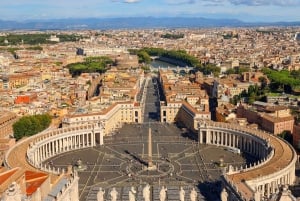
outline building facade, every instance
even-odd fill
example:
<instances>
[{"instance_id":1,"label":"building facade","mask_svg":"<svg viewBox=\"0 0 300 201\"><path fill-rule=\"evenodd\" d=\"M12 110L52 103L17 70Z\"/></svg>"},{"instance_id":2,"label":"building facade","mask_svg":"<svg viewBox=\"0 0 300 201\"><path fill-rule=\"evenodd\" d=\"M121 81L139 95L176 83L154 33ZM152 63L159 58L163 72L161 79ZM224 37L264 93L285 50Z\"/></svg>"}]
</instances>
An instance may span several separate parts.
<instances>
[{"instance_id":1,"label":"building facade","mask_svg":"<svg viewBox=\"0 0 300 201\"><path fill-rule=\"evenodd\" d=\"M248 123L254 123L259 125L262 129L272 133L275 134L279 134L283 132L284 131L288 131L293 132L294 118L290 113L290 111L287 107L281 106L272 105L262 102L255 101L253 105L240 104L237 108L237 117L240 118L247 118Z\"/></svg>"}]
</instances>

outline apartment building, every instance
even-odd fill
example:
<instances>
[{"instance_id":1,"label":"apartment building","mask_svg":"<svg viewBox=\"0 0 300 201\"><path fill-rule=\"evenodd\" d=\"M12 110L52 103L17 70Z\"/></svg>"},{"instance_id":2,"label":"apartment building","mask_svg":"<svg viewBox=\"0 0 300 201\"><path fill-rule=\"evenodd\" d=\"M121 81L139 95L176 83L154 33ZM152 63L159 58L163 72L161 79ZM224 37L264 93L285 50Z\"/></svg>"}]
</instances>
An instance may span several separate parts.
<instances>
[{"instance_id":1,"label":"apartment building","mask_svg":"<svg viewBox=\"0 0 300 201\"><path fill-rule=\"evenodd\" d=\"M208 95L206 91L201 89L200 83L194 81L188 77L180 76L169 70L159 69L159 80L162 87L163 95L165 97L165 101L160 101L160 114L161 122L166 122L171 123L177 121L183 121L185 125L191 129L195 129L196 119L211 119L211 114L209 110L209 99Z\"/></svg>"},{"instance_id":2,"label":"apartment building","mask_svg":"<svg viewBox=\"0 0 300 201\"><path fill-rule=\"evenodd\" d=\"M133 102L119 102L114 104L110 105L98 112L82 114L78 114L68 115L63 118L62 122L62 126L64 127L78 125L96 124L101 126L103 130L103 136L110 134L116 130L116 129L121 128L124 123L142 123L142 109L139 103Z\"/></svg>"},{"instance_id":3,"label":"apartment building","mask_svg":"<svg viewBox=\"0 0 300 201\"><path fill-rule=\"evenodd\" d=\"M279 134L283 132L284 131L288 131L293 132L294 118L290 113L290 111L287 107L281 106L271 105L263 102L255 101L252 105L240 104L237 108L237 117L240 118L247 118L248 123L255 123L259 125L262 129L274 134Z\"/></svg>"}]
</instances>

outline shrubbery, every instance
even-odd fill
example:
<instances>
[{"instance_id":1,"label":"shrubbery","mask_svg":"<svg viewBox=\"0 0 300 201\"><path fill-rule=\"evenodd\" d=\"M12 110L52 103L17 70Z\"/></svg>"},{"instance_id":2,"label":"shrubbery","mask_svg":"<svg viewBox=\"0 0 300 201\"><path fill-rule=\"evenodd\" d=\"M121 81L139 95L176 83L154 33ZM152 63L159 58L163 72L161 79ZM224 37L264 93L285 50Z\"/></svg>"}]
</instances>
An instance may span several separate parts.
<instances>
[{"instance_id":1,"label":"shrubbery","mask_svg":"<svg viewBox=\"0 0 300 201\"><path fill-rule=\"evenodd\" d=\"M71 73L74 78L74 76L78 76L82 73L92 73L94 72L103 73L106 71L106 67L108 64L112 64L114 62L108 57L103 56L99 57L89 57L85 58L84 62L75 63L71 64L69 64L65 67L69 68L69 72Z\"/></svg>"},{"instance_id":2,"label":"shrubbery","mask_svg":"<svg viewBox=\"0 0 300 201\"><path fill-rule=\"evenodd\" d=\"M49 127L49 126L51 122L51 118L49 114L43 114L41 115L25 116L21 118L16 122L13 125L14 138L15 136L16 140L18 140L25 136L31 136L40 132Z\"/></svg>"}]
</instances>

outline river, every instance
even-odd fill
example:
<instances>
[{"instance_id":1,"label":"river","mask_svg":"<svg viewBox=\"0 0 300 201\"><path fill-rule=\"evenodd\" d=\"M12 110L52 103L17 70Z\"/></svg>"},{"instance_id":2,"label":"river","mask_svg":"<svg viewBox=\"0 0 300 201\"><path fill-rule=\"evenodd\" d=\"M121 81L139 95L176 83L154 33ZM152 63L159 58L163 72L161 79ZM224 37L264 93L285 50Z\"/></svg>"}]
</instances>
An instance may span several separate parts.
<instances>
[{"instance_id":1,"label":"river","mask_svg":"<svg viewBox=\"0 0 300 201\"><path fill-rule=\"evenodd\" d=\"M149 64L155 68L161 67L162 68L173 67L177 67L175 65L165 62L157 60L154 60Z\"/></svg>"}]
</instances>

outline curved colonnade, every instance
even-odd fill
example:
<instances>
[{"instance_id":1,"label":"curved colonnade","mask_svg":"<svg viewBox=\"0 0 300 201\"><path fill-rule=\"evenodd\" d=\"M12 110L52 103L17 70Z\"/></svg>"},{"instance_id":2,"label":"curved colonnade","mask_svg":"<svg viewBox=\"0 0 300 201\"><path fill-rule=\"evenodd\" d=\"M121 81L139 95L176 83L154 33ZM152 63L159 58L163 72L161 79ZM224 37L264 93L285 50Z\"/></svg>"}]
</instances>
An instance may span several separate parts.
<instances>
[{"instance_id":1,"label":"curved colonnade","mask_svg":"<svg viewBox=\"0 0 300 201\"><path fill-rule=\"evenodd\" d=\"M292 185L295 179L295 166L297 158L294 149L287 143L271 134L261 131L244 127L231 125L226 123L222 123L209 121L198 122L199 143L202 143L239 149L241 152L248 153L257 158L257 162L246 167L229 167L228 171L223 178L225 188L228 194L228 200L253 200L257 201L267 197L274 193L283 185ZM5 163L9 168L20 167L33 170L39 169L54 174L60 174L63 170L56 170L40 165L46 160L57 154L79 149L96 146L96 143L103 144L103 126L96 124L94 125L83 125L75 127L68 127L60 129L49 130L25 139L21 141L6 154Z\"/></svg>"},{"instance_id":2,"label":"curved colonnade","mask_svg":"<svg viewBox=\"0 0 300 201\"><path fill-rule=\"evenodd\" d=\"M80 125L82 126L64 128L51 130L46 131L31 137L25 139L20 142L14 147L6 154L5 163L9 168L18 167L22 167L33 170L40 169L40 170L55 174L59 174L65 170L53 169L49 168L51 167L42 166L42 163L46 160L58 154L64 153L69 151L81 149L96 146L96 143L103 144L102 126L93 125ZM17 158L21 158L21 160L14 160Z\"/></svg>"},{"instance_id":3,"label":"curved colonnade","mask_svg":"<svg viewBox=\"0 0 300 201\"><path fill-rule=\"evenodd\" d=\"M264 198L269 198L271 194L275 193L281 186L294 184L295 178L295 166L297 158L296 153L292 147L288 143L273 135L260 130L252 129L246 127L236 126L225 123L206 121L198 124L199 143L209 144L237 149L238 149L242 152L247 153L257 158L257 162L254 163L245 167L229 167L223 178L224 182L224 186L228 194L227 200L252 200L259 201Z\"/></svg>"}]
</instances>

